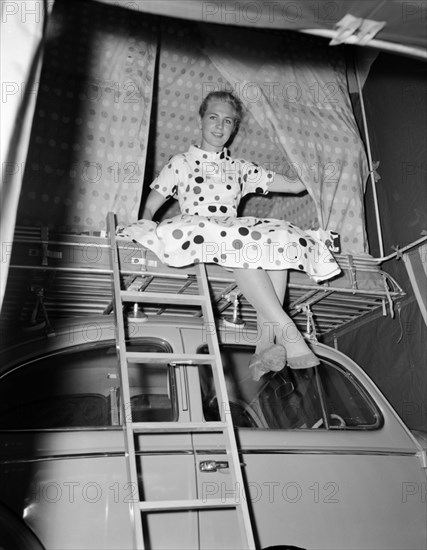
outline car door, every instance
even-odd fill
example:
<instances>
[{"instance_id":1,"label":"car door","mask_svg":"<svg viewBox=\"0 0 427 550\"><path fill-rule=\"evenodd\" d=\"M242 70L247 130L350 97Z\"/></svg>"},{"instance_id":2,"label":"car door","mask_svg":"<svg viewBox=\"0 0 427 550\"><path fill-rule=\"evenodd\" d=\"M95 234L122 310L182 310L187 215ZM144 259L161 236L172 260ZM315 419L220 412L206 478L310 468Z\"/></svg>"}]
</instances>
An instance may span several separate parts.
<instances>
[{"instance_id":1,"label":"car door","mask_svg":"<svg viewBox=\"0 0 427 550\"><path fill-rule=\"evenodd\" d=\"M116 350L113 342L96 341L88 344L61 347L53 353L46 353L4 370L0 378L0 418L1 448L0 471L1 501L31 528L47 549L83 548L128 549L132 547L131 503L137 498L136 488L127 478ZM136 437L137 463L142 498L146 500L164 500L194 498L197 491L191 435L182 433L161 434L143 435ZM123 404L124 415L131 410L134 421L162 422L189 421L189 410L184 370L166 364L133 363L129 365L131 404ZM173 512L161 514L143 514L143 520L146 546L153 549L198 548L198 513ZM181 351L181 344L173 330L148 327L141 331L142 337L128 349L155 352Z\"/></svg>"},{"instance_id":2,"label":"car door","mask_svg":"<svg viewBox=\"0 0 427 550\"><path fill-rule=\"evenodd\" d=\"M269 373L256 384L249 379L247 369L250 353L241 347L222 347L230 398L233 403L237 435L256 536L261 548L277 545L288 545L313 549L411 549L426 548L425 457L413 437L369 378L349 359L331 348L316 346L316 352L323 360L318 368L299 371L284 370L277 374ZM207 498L224 497L236 489L226 469L207 475L199 471L199 489ZM214 548L218 532L227 537L232 548L238 548L238 542L233 537L234 517L218 511L218 522L203 522L203 531L208 533L204 548ZM205 404L205 415L214 416L215 399L204 369L201 373L201 386ZM220 441L211 441L211 458L218 461L225 460ZM200 441L200 459L205 459L209 443Z\"/></svg>"}]
</instances>

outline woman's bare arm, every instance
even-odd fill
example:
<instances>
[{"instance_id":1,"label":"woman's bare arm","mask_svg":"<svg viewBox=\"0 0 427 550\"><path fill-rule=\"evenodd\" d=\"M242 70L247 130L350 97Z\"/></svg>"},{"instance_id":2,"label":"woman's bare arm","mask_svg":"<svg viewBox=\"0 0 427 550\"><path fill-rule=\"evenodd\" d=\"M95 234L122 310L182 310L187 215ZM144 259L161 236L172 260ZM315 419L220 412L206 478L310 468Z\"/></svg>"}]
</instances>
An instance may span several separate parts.
<instances>
[{"instance_id":1,"label":"woman's bare arm","mask_svg":"<svg viewBox=\"0 0 427 550\"><path fill-rule=\"evenodd\" d=\"M160 207L165 203L167 199L161 194L155 190L151 190L147 198L142 214L142 219L152 220L155 214Z\"/></svg>"},{"instance_id":2,"label":"woman's bare arm","mask_svg":"<svg viewBox=\"0 0 427 550\"><path fill-rule=\"evenodd\" d=\"M271 192L286 193L293 194L297 194L307 190L305 186L298 178L292 180L285 178L282 174L275 173L274 178L270 184L269 183L268 190Z\"/></svg>"}]
</instances>

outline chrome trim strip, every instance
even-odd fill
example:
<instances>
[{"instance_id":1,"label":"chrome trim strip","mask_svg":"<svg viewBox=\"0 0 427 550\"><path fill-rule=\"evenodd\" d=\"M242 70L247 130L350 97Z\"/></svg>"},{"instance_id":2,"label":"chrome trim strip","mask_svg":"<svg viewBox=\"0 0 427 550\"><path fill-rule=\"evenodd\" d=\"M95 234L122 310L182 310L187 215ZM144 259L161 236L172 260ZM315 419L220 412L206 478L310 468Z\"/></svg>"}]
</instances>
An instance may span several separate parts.
<instances>
[{"instance_id":1,"label":"chrome trim strip","mask_svg":"<svg viewBox=\"0 0 427 550\"><path fill-rule=\"evenodd\" d=\"M36 433L42 435L48 433L63 433L67 434L71 432L98 432L123 431L122 425L116 426L110 426L102 426L90 427L92 426L84 427L86 426L78 427L69 427L47 428L15 428L17 429L9 428L0 428L0 434L4 434L8 435L13 434L32 434Z\"/></svg>"},{"instance_id":2,"label":"chrome trim strip","mask_svg":"<svg viewBox=\"0 0 427 550\"><path fill-rule=\"evenodd\" d=\"M49 455L37 457L29 458L13 458L4 460L0 460L0 465L14 464L23 463L31 463L47 461L62 460L75 459L98 458L102 457L107 458L121 457L125 456L125 452L100 452L98 453L78 453L74 454L54 455Z\"/></svg>"},{"instance_id":3,"label":"chrome trim strip","mask_svg":"<svg viewBox=\"0 0 427 550\"><path fill-rule=\"evenodd\" d=\"M9 464L30 463L42 462L46 461L69 460L95 458L120 458L125 456L125 452L120 452L103 452L83 453L52 455L48 455L30 458L13 458L2 460L0 460L0 466ZM167 450L163 451L140 451L136 452L136 456L159 455L159 456L166 455L192 455L194 454L192 450Z\"/></svg>"},{"instance_id":4,"label":"chrome trim strip","mask_svg":"<svg viewBox=\"0 0 427 550\"><path fill-rule=\"evenodd\" d=\"M267 449L239 449L240 454L299 454L322 455L361 455L384 456L416 456L416 451L411 451L388 449L375 449L371 450L349 449L299 449Z\"/></svg>"},{"instance_id":5,"label":"chrome trim strip","mask_svg":"<svg viewBox=\"0 0 427 550\"><path fill-rule=\"evenodd\" d=\"M239 454L244 455L264 455L268 454L273 455L332 455L349 456L353 455L358 456L408 456L417 457L417 452L410 451L386 449L382 450L378 449L374 450L342 449L319 450L313 449L267 449L239 449ZM120 458L125 456L125 452L95 452L93 453L82 453L58 455L49 455L31 458L13 458L4 460L0 460L0 465L43 462L45 461L66 460L86 459L93 458ZM226 454L225 449L205 449L185 450L180 449L178 450L172 450L140 451L136 452L136 456L157 456L180 455L219 455Z\"/></svg>"}]
</instances>

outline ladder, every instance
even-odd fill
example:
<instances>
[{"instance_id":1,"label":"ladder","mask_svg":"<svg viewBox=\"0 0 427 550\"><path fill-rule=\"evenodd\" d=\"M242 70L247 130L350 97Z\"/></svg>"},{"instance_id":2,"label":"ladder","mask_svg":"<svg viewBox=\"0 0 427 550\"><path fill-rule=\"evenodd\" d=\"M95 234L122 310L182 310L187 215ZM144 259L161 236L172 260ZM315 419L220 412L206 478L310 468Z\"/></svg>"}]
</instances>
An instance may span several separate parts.
<instances>
[{"instance_id":1,"label":"ladder","mask_svg":"<svg viewBox=\"0 0 427 550\"><path fill-rule=\"evenodd\" d=\"M248 495L245 490L226 386L218 340L215 331L205 331L208 342L209 354L198 354L131 352L126 350L126 334L123 311L123 305L127 303L144 303L194 305L200 306L204 321L215 327L215 320L212 308L205 266L201 263L195 266L195 279L198 285L198 294L166 293L129 290L122 290L122 275L118 242L116 238L116 224L114 212L107 215L107 224L110 246L110 256L113 278L113 304L115 315L116 345L120 366L120 379L123 427L125 434L125 450L128 480L139 492L135 446L135 435L143 433L215 432L223 434L225 446L233 487L237 489L235 498L166 500L158 501L141 501L140 497L134 502L129 503L134 535L134 547L138 550L145 550L143 527L141 513L167 511L214 509L236 509L240 529L242 549L255 550L255 543L248 504ZM168 362L172 366L211 365L220 413L220 421L198 422L133 422L130 409L130 389L128 367L128 361L150 361L151 364ZM140 271L139 276L151 275L149 271ZM166 274L162 270L162 278Z\"/></svg>"}]
</instances>

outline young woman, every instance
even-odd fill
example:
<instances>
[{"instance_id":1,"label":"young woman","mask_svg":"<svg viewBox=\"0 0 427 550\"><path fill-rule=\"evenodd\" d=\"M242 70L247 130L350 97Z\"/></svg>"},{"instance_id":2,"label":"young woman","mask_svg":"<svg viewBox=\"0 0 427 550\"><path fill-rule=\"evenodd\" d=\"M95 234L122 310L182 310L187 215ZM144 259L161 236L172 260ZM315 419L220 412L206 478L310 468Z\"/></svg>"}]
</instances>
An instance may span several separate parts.
<instances>
[{"instance_id":1,"label":"young woman","mask_svg":"<svg viewBox=\"0 0 427 550\"><path fill-rule=\"evenodd\" d=\"M282 307L287 285L287 269L303 270L317 282L338 275L340 270L326 246L292 224L285 221L237 216L238 205L242 197L250 193L300 193L306 189L299 180L290 181L280 174L269 171L254 163L232 158L226 148L237 132L243 116L243 107L239 100L229 92L212 92L204 100L199 109L199 121L202 137L200 147L193 145L188 152L174 156L151 185L151 191L146 201L141 220L125 229L121 234L130 237L150 249L166 264L179 267L199 262L214 263L233 270L236 281L241 291L257 312L259 336L255 354L250 362L253 378L257 380L267 371L282 369L287 361L290 368L298 369L313 367L319 363L292 321ZM157 224L151 221L157 211L172 196L179 201L181 214Z\"/></svg>"}]
</instances>

